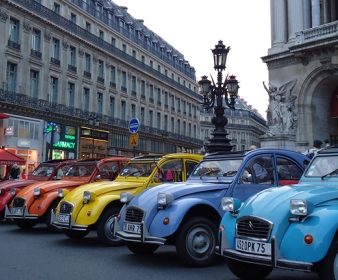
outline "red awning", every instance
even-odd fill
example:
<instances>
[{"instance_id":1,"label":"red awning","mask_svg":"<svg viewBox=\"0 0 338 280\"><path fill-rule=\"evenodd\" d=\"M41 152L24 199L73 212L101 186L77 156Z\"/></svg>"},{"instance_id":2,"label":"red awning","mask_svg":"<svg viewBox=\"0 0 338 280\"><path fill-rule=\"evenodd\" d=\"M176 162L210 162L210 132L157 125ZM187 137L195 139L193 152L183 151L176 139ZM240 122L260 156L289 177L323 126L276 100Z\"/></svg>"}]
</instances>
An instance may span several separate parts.
<instances>
[{"instance_id":1,"label":"red awning","mask_svg":"<svg viewBox=\"0 0 338 280\"><path fill-rule=\"evenodd\" d=\"M0 149L0 165L12 165L14 164L23 165L26 163L25 159L24 159L9 152L3 149Z\"/></svg>"},{"instance_id":2,"label":"red awning","mask_svg":"<svg viewBox=\"0 0 338 280\"><path fill-rule=\"evenodd\" d=\"M9 118L10 116L4 113L0 113L0 119Z\"/></svg>"}]
</instances>

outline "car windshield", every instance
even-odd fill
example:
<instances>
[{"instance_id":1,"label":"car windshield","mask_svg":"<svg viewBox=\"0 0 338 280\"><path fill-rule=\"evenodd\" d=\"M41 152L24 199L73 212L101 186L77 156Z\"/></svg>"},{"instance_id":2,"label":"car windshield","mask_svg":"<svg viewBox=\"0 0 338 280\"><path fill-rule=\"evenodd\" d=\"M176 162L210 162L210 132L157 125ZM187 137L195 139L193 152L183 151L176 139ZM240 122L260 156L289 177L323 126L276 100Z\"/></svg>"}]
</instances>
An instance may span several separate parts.
<instances>
[{"instance_id":1,"label":"car windshield","mask_svg":"<svg viewBox=\"0 0 338 280\"><path fill-rule=\"evenodd\" d=\"M313 159L310 166L309 167L306 171L305 176L308 177L321 177L330 174L330 176L338 177L338 172L333 172L338 169L338 158L335 154L335 156L331 155L333 156L319 156Z\"/></svg>"},{"instance_id":2,"label":"car windshield","mask_svg":"<svg viewBox=\"0 0 338 280\"><path fill-rule=\"evenodd\" d=\"M55 169L55 165L48 165L40 164L36 169L32 171L31 175L34 176L49 176L53 173Z\"/></svg>"},{"instance_id":3,"label":"car windshield","mask_svg":"<svg viewBox=\"0 0 338 280\"><path fill-rule=\"evenodd\" d=\"M96 165L93 163L91 164L76 164L71 166L67 172L65 176L72 177L80 176L80 177L84 176L86 177L91 176L95 169Z\"/></svg>"},{"instance_id":4,"label":"car windshield","mask_svg":"<svg viewBox=\"0 0 338 280\"><path fill-rule=\"evenodd\" d=\"M129 162L129 164L121 171L120 175L123 176L136 176L149 177L154 169L157 165L157 162L152 161L150 162Z\"/></svg>"},{"instance_id":5,"label":"car windshield","mask_svg":"<svg viewBox=\"0 0 338 280\"><path fill-rule=\"evenodd\" d=\"M242 159L234 159L228 158L230 159L221 159L206 161L201 162L196 168L192 174L191 177L201 177L201 178L205 176L212 177L217 177L222 176L231 177L235 176L239 169L243 161Z\"/></svg>"}]
</instances>

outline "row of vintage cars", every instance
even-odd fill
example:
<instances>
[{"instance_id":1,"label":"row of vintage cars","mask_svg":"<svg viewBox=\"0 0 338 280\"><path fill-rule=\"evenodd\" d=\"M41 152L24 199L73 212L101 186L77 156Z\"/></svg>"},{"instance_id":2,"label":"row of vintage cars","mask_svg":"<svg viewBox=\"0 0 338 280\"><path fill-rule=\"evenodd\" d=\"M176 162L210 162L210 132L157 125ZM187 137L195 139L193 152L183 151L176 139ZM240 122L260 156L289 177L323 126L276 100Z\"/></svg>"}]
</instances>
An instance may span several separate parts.
<instances>
[{"instance_id":1,"label":"row of vintage cars","mask_svg":"<svg viewBox=\"0 0 338 280\"><path fill-rule=\"evenodd\" d=\"M174 245L181 261L191 267L210 266L218 255L226 257L229 269L240 279L264 279L275 268L318 272L322 279L338 279L338 224L335 219L338 209L338 145L321 150L312 160L300 153L279 149L260 149L227 153L216 153L203 156L190 154L146 155L134 158L112 157L99 160L60 162L54 168L53 173L62 165L66 166L62 180L41 181L22 188L11 186L10 197L5 202L4 198L11 184L19 182L8 182L0 184L0 211L5 211L4 218L13 220L20 228L30 228L43 219L51 231L61 231L70 238L83 238L92 230L96 230L99 240L107 246L126 245L130 251L136 254L147 254L155 252L160 245ZM265 180L259 175L258 162L264 170ZM36 169L31 176L40 174Z\"/></svg>"}]
</instances>

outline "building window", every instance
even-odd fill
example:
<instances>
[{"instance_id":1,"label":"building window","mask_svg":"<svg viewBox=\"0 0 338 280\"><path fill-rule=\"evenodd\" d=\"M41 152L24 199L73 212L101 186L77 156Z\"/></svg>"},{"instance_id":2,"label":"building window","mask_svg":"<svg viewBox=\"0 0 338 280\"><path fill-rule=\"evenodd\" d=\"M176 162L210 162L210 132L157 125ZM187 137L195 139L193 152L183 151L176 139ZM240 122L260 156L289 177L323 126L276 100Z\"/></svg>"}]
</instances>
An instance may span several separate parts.
<instances>
[{"instance_id":1,"label":"building window","mask_svg":"<svg viewBox=\"0 0 338 280\"><path fill-rule=\"evenodd\" d=\"M134 76L132 76L132 93L136 94L136 77Z\"/></svg>"},{"instance_id":2,"label":"building window","mask_svg":"<svg viewBox=\"0 0 338 280\"><path fill-rule=\"evenodd\" d=\"M111 43L114 47L116 43L116 39L112 37L111 39Z\"/></svg>"},{"instance_id":3,"label":"building window","mask_svg":"<svg viewBox=\"0 0 338 280\"><path fill-rule=\"evenodd\" d=\"M141 83L141 96L145 96L145 81L142 80Z\"/></svg>"},{"instance_id":4,"label":"building window","mask_svg":"<svg viewBox=\"0 0 338 280\"><path fill-rule=\"evenodd\" d=\"M160 105L161 105L161 89L158 89L157 94L157 104Z\"/></svg>"},{"instance_id":5,"label":"building window","mask_svg":"<svg viewBox=\"0 0 338 280\"><path fill-rule=\"evenodd\" d=\"M126 103L125 101L121 101L121 119L124 120L126 119Z\"/></svg>"},{"instance_id":6,"label":"building window","mask_svg":"<svg viewBox=\"0 0 338 280\"><path fill-rule=\"evenodd\" d=\"M104 62L100 60L99 61L99 68L98 77L102 79L104 78Z\"/></svg>"},{"instance_id":7,"label":"building window","mask_svg":"<svg viewBox=\"0 0 338 280\"><path fill-rule=\"evenodd\" d=\"M196 140L197 136L197 128L195 124L194 127L194 133L193 131L194 134L193 136Z\"/></svg>"},{"instance_id":8,"label":"building window","mask_svg":"<svg viewBox=\"0 0 338 280\"><path fill-rule=\"evenodd\" d=\"M133 58L136 58L136 51L134 50L133 49L132 54Z\"/></svg>"},{"instance_id":9,"label":"building window","mask_svg":"<svg viewBox=\"0 0 338 280\"><path fill-rule=\"evenodd\" d=\"M104 113L103 112L103 94L101 93L97 93L97 112L100 114Z\"/></svg>"},{"instance_id":10,"label":"building window","mask_svg":"<svg viewBox=\"0 0 338 280\"><path fill-rule=\"evenodd\" d=\"M145 108L143 107L141 107L141 110L140 115L141 113L140 119L140 123L141 125L145 125Z\"/></svg>"},{"instance_id":11,"label":"building window","mask_svg":"<svg viewBox=\"0 0 338 280\"><path fill-rule=\"evenodd\" d=\"M177 123L177 133L180 134L181 127L180 120L178 120Z\"/></svg>"},{"instance_id":12,"label":"building window","mask_svg":"<svg viewBox=\"0 0 338 280\"><path fill-rule=\"evenodd\" d=\"M57 103L58 101L58 78L52 77L50 79L50 93L49 100L50 102Z\"/></svg>"},{"instance_id":13,"label":"building window","mask_svg":"<svg viewBox=\"0 0 338 280\"><path fill-rule=\"evenodd\" d=\"M110 86L111 86L115 88L116 86L116 68L113 66L111 66L110 77Z\"/></svg>"},{"instance_id":14,"label":"building window","mask_svg":"<svg viewBox=\"0 0 338 280\"><path fill-rule=\"evenodd\" d=\"M162 66L158 65L158 72L161 72L161 67Z\"/></svg>"},{"instance_id":15,"label":"building window","mask_svg":"<svg viewBox=\"0 0 338 280\"><path fill-rule=\"evenodd\" d=\"M154 99L154 87L155 86L151 85L149 87L149 95L150 101L151 99L153 103Z\"/></svg>"},{"instance_id":16,"label":"building window","mask_svg":"<svg viewBox=\"0 0 338 280\"><path fill-rule=\"evenodd\" d=\"M153 68L153 61L150 60L150 67Z\"/></svg>"},{"instance_id":17,"label":"building window","mask_svg":"<svg viewBox=\"0 0 338 280\"><path fill-rule=\"evenodd\" d=\"M136 106L133 104L132 103L131 110L131 114L132 118L136 118Z\"/></svg>"},{"instance_id":18,"label":"building window","mask_svg":"<svg viewBox=\"0 0 338 280\"><path fill-rule=\"evenodd\" d=\"M181 103L180 98L178 98L177 103L177 107L179 114L181 110Z\"/></svg>"},{"instance_id":19,"label":"building window","mask_svg":"<svg viewBox=\"0 0 338 280\"><path fill-rule=\"evenodd\" d=\"M85 71L89 73L91 72L91 58L90 54L87 54L86 52L85 57Z\"/></svg>"},{"instance_id":20,"label":"building window","mask_svg":"<svg viewBox=\"0 0 338 280\"><path fill-rule=\"evenodd\" d=\"M152 127L153 127L153 111L151 111L153 110L149 111L149 126Z\"/></svg>"},{"instance_id":21,"label":"building window","mask_svg":"<svg viewBox=\"0 0 338 280\"><path fill-rule=\"evenodd\" d=\"M37 52L40 52L41 36L41 31L36 29L33 29L32 38L32 49Z\"/></svg>"},{"instance_id":22,"label":"building window","mask_svg":"<svg viewBox=\"0 0 338 280\"><path fill-rule=\"evenodd\" d=\"M52 58L57 59L55 60L59 60L60 45L60 41L58 39L54 38L53 37L52 48Z\"/></svg>"},{"instance_id":23,"label":"building window","mask_svg":"<svg viewBox=\"0 0 338 280\"><path fill-rule=\"evenodd\" d=\"M12 42L19 43L19 24L20 22L18 20L11 18L10 21L9 39Z\"/></svg>"},{"instance_id":24,"label":"building window","mask_svg":"<svg viewBox=\"0 0 338 280\"><path fill-rule=\"evenodd\" d=\"M85 88L84 87L83 102L83 110L88 111L89 111L89 105L90 93L89 89Z\"/></svg>"},{"instance_id":25,"label":"building window","mask_svg":"<svg viewBox=\"0 0 338 280\"><path fill-rule=\"evenodd\" d=\"M104 33L101 29L99 32L99 35L100 39L104 40Z\"/></svg>"},{"instance_id":26,"label":"building window","mask_svg":"<svg viewBox=\"0 0 338 280\"><path fill-rule=\"evenodd\" d=\"M125 71L122 71L122 78L121 76L122 80L122 84L121 88L122 86L121 90L125 92L127 91L127 75Z\"/></svg>"},{"instance_id":27,"label":"building window","mask_svg":"<svg viewBox=\"0 0 338 280\"><path fill-rule=\"evenodd\" d=\"M76 15L72 13L71 14L71 23L72 21L75 25L76 23Z\"/></svg>"},{"instance_id":28,"label":"building window","mask_svg":"<svg viewBox=\"0 0 338 280\"><path fill-rule=\"evenodd\" d=\"M191 137L192 135L192 128L190 122L188 125L188 136Z\"/></svg>"},{"instance_id":29,"label":"building window","mask_svg":"<svg viewBox=\"0 0 338 280\"><path fill-rule=\"evenodd\" d=\"M89 32L91 32L91 24L87 22L86 23L86 30Z\"/></svg>"},{"instance_id":30,"label":"building window","mask_svg":"<svg viewBox=\"0 0 338 280\"><path fill-rule=\"evenodd\" d=\"M141 58L141 62L144 63L145 63L145 56L142 55Z\"/></svg>"},{"instance_id":31,"label":"building window","mask_svg":"<svg viewBox=\"0 0 338 280\"><path fill-rule=\"evenodd\" d=\"M127 48L125 44L123 44L122 47L122 51L126 53L127 52Z\"/></svg>"},{"instance_id":32,"label":"building window","mask_svg":"<svg viewBox=\"0 0 338 280\"><path fill-rule=\"evenodd\" d=\"M172 95L171 100L171 110L175 110L175 99L174 95Z\"/></svg>"},{"instance_id":33,"label":"building window","mask_svg":"<svg viewBox=\"0 0 338 280\"><path fill-rule=\"evenodd\" d=\"M115 107L115 99L114 97L110 97L110 104L109 113L110 117L114 117Z\"/></svg>"},{"instance_id":34,"label":"building window","mask_svg":"<svg viewBox=\"0 0 338 280\"><path fill-rule=\"evenodd\" d=\"M168 117L166 114L164 117L164 130L167 131L168 131Z\"/></svg>"},{"instance_id":35,"label":"building window","mask_svg":"<svg viewBox=\"0 0 338 280\"><path fill-rule=\"evenodd\" d=\"M186 132L187 134L186 127L186 123L184 120L183 125L183 135L186 136L187 135Z\"/></svg>"},{"instance_id":36,"label":"building window","mask_svg":"<svg viewBox=\"0 0 338 280\"><path fill-rule=\"evenodd\" d=\"M54 11L55 13L60 14L60 5L56 3L54 3Z\"/></svg>"},{"instance_id":37,"label":"building window","mask_svg":"<svg viewBox=\"0 0 338 280\"><path fill-rule=\"evenodd\" d=\"M157 113L157 121L156 119L157 123L157 129L161 129L161 113Z\"/></svg>"},{"instance_id":38,"label":"building window","mask_svg":"<svg viewBox=\"0 0 338 280\"><path fill-rule=\"evenodd\" d=\"M172 76L171 74L172 77L172 80L174 80L174 74L172 72Z\"/></svg>"},{"instance_id":39,"label":"building window","mask_svg":"<svg viewBox=\"0 0 338 280\"><path fill-rule=\"evenodd\" d=\"M71 83L68 83L68 105L71 107L75 107L75 84Z\"/></svg>"},{"instance_id":40,"label":"building window","mask_svg":"<svg viewBox=\"0 0 338 280\"><path fill-rule=\"evenodd\" d=\"M70 65L75 67L76 65L76 48L72 46L70 46L70 56L69 63Z\"/></svg>"},{"instance_id":41,"label":"building window","mask_svg":"<svg viewBox=\"0 0 338 280\"><path fill-rule=\"evenodd\" d=\"M171 120L171 132L174 133L175 133L175 124L174 117L172 117Z\"/></svg>"},{"instance_id":42,"label":"building window","mask_svg":"<svg viewBox=\"0 0 338 280\"><path fill-rule=\"evenodd\" d=\"M16 91L17 73L17 65L12 63L7 63L7 79L6 77L7 89L10 93L11 92L15 93Z\"/></svg>"},{"instance_id":43,"label":"building window","mask_svg":"<svg viewBox=\"0 0 338 280\"><path fill-rule=\"evenodd\" d=\"M165 71L165 76L168 76L168 72L166 68Z\"/></svg>"},{"instance_id":44,"label":"building window","mask_svg":"<svg viewBox=\"0 0 338 280\"><path fill-rule=\"evenodd\" d=\"M30 70L30 95L31 97L38 98L39 86L39 73L38 71Z\"/></svg>"},{"instance_id":45,"label":"building window","mask_svg":"<svg viewBox=\"0 0 338 280\"><path fill-rule=\"evenodd\" d=\"M168 108L168 92L165 92L165 96L164 94L165 100L165 107Z\"/></svg>"}]
</instances>

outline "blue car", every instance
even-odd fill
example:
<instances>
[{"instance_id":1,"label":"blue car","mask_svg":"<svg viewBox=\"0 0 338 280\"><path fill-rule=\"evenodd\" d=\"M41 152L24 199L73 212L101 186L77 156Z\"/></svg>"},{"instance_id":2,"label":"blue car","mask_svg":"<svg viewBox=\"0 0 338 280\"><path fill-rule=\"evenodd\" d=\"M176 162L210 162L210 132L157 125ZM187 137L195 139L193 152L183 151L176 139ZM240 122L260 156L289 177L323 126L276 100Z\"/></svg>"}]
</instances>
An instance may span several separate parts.
<instances>
[{"instance_id":1,"label":"blue car","mask_svg":"<svg viewBox=\"0 0 338 280\"><path fill-rule=\"evenodd\" d=\"M161 244L174 245L181 260L187 265L193 267L200 267L210 265L216 256L215 249L217 242L217 230L221 219L225 212L221 206L221 199L226 196L231 196L243 200L247 199L258 192L271 187L281 187L286 184L297 183L309 162L309 158L299 153L287 150L275 149L256 149L258 150L227 153L218 153L205 156L190 175L187 182L182 183L166 184L146 190L134 197L129 193L121 193L120 198L121 202L125 203L114 223L114 235L126 241L127 248L135 254L153 253Z\"/></svg>"},{"instance_id":2,"label":"blue car","mask_svg":"<svg viewBox=\"0 0 338 280\"><path fill-rule=\"evenodd\" d=\"M278 188L272 188L261 191L243 203L238 199L231 197L222 198L222 206L225 213L220 224L219 236L220 240L219 245L216 249L217 253L227 258L227 263L230 270L240 279L263 279L269 275L274 268L278 268L310 272L314 271L318 273L321 279L330 280L338 279L338 149L338 145L323 149L316 154L301 178L299 184Z\"/></svg>"}]
</instances>

